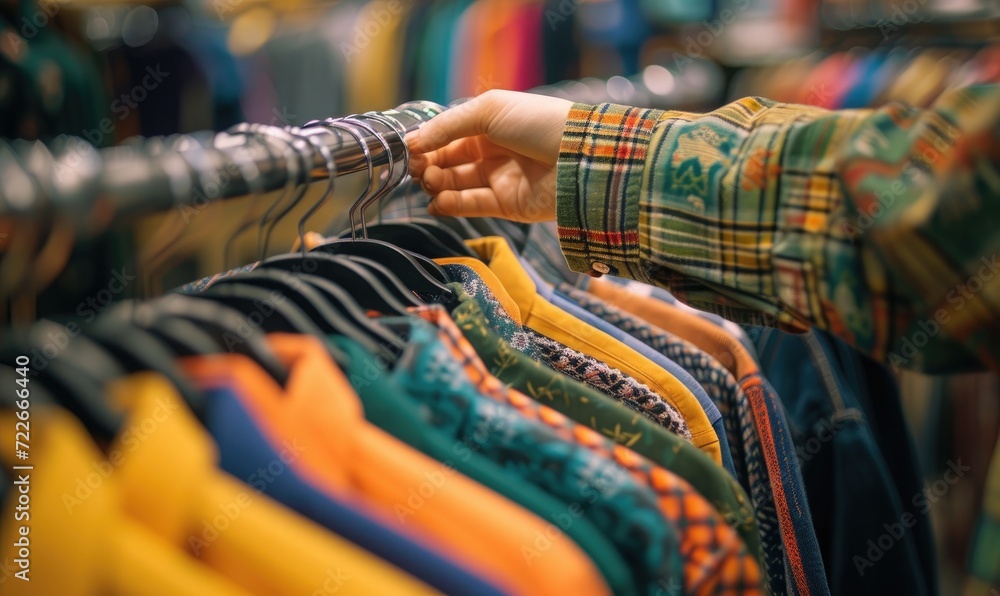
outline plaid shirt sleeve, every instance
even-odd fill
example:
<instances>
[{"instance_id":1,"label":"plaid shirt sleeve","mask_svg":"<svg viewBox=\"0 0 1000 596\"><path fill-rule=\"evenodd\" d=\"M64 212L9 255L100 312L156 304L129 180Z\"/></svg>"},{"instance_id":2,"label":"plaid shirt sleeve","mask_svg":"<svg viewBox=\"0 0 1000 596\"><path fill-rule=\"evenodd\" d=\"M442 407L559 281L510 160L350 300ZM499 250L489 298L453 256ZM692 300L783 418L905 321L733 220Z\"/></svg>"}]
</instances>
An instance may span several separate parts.
<instances>
[{"instance_id":1,"label":"plaid shirt sleeve","mask_svg":"<svg viewBox=\"0 0 1000 596\"><path fill-rule=\"evenodd\" d=\"M747 97L705 115L611 105L574 105L564 131L557 173L557 213L561 245L571 269L592 275L611 274L665 287L689 304L736 321L800 331L815 326L833 332L861 350L890 365L932 372L956 372L985 365L1000 369L1000 281L995 281L1000 243L1000 85L983 85L946 92L927 110L895 104L874 110L834 111Z\"/></svg>"}]
</instances>

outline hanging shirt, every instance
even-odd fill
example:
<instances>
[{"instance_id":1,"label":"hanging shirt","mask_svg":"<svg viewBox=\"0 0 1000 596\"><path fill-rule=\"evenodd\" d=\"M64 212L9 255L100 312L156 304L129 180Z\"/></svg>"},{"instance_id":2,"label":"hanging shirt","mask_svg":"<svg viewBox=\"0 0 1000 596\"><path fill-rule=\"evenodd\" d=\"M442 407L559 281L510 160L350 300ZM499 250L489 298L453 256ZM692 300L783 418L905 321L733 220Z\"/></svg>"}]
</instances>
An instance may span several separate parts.
<instances>
[{"instance_id":1,"label":"hanging shirt","mask_svg":"<svg viewBox=\"0 0 1000 596\"><path fill-rule=\"evenodd\" d=\"M413 528L432 540L443 552L494 583L510 585L513 591L558 592L568 585L587 594L594 574L557 577L557 569L564 569L561 560L586 561L586 557L569 540L552 544L552 563L546 557L530 564L522 557L521 547L534 539L536 532L544 532L547 522L456 472L439 487L433 486L433 498L422 497L417 491L442 473L442 465L364 420L362 405L345 377L330 359L321 342L317 338L288 334L269 334L268 343L292 374L284 390L258 368L251 385L229 372L223 356L184 359L183 364L187 373L209 384L213 379L243 388L238 393L273 444L298 439L311 445L300 454L304 478L331 493L361 500L403 528Z\"/></svg>"},{"instance_id":2,"label":"hanging shirt","mask_svg":"<svg viewBox=\"0 0 1000 596\"><path fill-rule=\"evenodd\" d=\"M520 265L515 254L502 238L494 237L466 241L478 253L516 304L519 316L526 326L623 371L650 387L681 413L691 431L693 443L721 464L721 452L718 438L705 413L694 397L681 383L650 361L606 334L582 323L539 297L533 283ZM491 288L496 294L500 288Z\"/></svg>"},{"instance_id":3,"label":"hanging shirt","mask_svg":"<svg viewBox=\"0 0 1000 596\"><path fill-rule=\"evenodd\" d=\"M723 467L735 476L735 471L721 414L718 408L710 399L702 386L684 369L661 353L657 351L606 321L595 316L572 301L567 296L539 277L530 264L522 258L521 262L525 272L531 276L540 295L555 306L586 324L606 333L642 355L680 381L698 401L708 418L719 439Z\"/></svg>"},{"instance_id":4,"label":"hanging shirt","mask_svg":"<svg viewBox=\"0 0 1000 596\"><path fill-rule=\"evenodd\" d=\"M793 335L762 327L756 340L763 370L779 393L795 432L792 436L800 461L807 494L832 594L849 594L870 590L882 593L899 589L911 595L938 593L934 547L930 530L930 506L921 506L913 495L922 495L924 483L916 464L912 440L904 430L903 436L893 436L891 457L882 451L878 422L869 418L856 382L860 354L822 332ZM878 556L878 562L870 560L868 540L877 540L885 531L886 520L898 524L892 547ZM882 421L888 426L906 429L902 409L897 405L894 418ZM899 396L882 390L875 398L880 402L898 402Z\"/></svg>"},{"instance_id":5,"label":"hanging shirt","mask_svg":"<svg viewBox=\"0 0 1000 596\"><path fill-rule=\"evenodd\" d=\"M747 467L752 477L757 469L766 479L768 491L764 493L752 485L750 491L760 524L765 555L765 572L774 593L828 593L823 564L809 509L797 456L780 400L760 373L757 363L741 343L720 328L692 314L660 301L636 295L617 285L595 278L588 286L589 292L658 326L681 335L721 362L739 381L751 410L744 415L752 421L760 441L760 460L754 458L753 444L747 450Z\"/></svg>"},{"instance_id":6,"label":"hanging shirt","mask_svg":"<svg viewBox=\"0 0 1000 596\"><path fill-rule=\"evenodd\" d=\"M216 380L213 385L203 387L208 404L205 423L220 449L220 468L246 483L256 492L274 499L397 568L445 594L466 593L499 595L505 593L443 555L428 542L392 527L392 522L380 518L361 504L338 499L305 480L298 470L298 453L310 446L298 440L272 445L254 420L239 396L240 387L222 385ZM250 370L251 378L258 374L257 365L244 356L233 355L226 364L228 371L244 379ZM332 578L330 586L340 586Z\"/></svg>"},{"instance_id":7,"label":"hanging shirt","mask_svg":"<svg viewBox=\"0 0 1000 596\"><path fill-rule=\"evenodd\" d=\"M735 476L746 489L750 484L743 443L744 432L753 430L751 424L748 429L742 428L739 412L748 409L745 395L733 375L720 363L693 344L610 304L591 294L563 283L559 289L570 299L593 315L668 356L695 377L719 409L723 420Z\"/></svg>"},{"instance_id":8,"label":"hanging shirt","mask_svg":"<svg viewBox=\"0 0 1000 596\"><path fill-rule=\"evenodd\" d=\"M516 391L512 391L488 372L471 345L467 342L458 328L442 308L435 306L413 310L417 314L437 327L439 341L447 347L455 360L463 363L468 378L482 395L513 408L529 419L543 423L565 441L581 444L594 453L627 471L640 484L654 491L664 517L673 523L680 537L680 550L684 564L684 587L689 592L733 593L760 592L760 577L757 563L735 533L693 487L674 474L653 464L627 448L619 446Z\"/></svg>"},{"instance_id":9,"label":"hanging shirt","mask_svg":"<svg viewBox=\"0 0 1000 596\"><path fill-rule=\"evenodd\" d=\"M3 591L4 595L73 594L81 595L162 593L167 594L195 593L234 596L253 593L188 553L186 543L173 542L125 511L121 474L117 468L128 452L101 453L81 423L64 410L33 404L29 423L35 436L28 461L13 459L14 449L5 449L1 456L7 466L32 465L32 471L11 470L13 484L7 488L8 498L2 508L5 521L0 526L0 553L4 566ZM10 410L0 414L4 428L14 429L18 420ZM16 509L22 486L28 486L29 508ZM154 473L185 472L168 461L167 467ZM20 557L18 541L27 545L28 557ZM173 513L182 507L181 501L165 504ZM23 559L28 571L21 577L13 574L26 571L17 560ZM22 535L20 527L28 527L28 535Z\"/></svg>"}]
</instances>

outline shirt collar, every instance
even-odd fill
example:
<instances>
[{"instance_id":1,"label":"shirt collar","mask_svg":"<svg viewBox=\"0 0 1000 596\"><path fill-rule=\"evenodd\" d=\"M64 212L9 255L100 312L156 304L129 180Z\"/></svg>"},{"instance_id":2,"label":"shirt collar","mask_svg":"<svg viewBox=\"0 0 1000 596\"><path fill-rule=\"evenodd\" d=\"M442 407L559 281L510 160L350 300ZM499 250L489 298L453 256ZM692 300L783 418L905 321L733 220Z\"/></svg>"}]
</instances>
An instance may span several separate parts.
<instances>
[{"instance_id":1,"label":"shirt collar","mask_svg":"<svg viewBox=\"0 0 1000 596\"><path fill-rule=\"evenodd\" d=\"M537 289L532 279L524 269L515 253L505 239L498 237L487 237L477 239L467 240L467 244L474 250L493 273L502 286L517 305L521 319L529 317L537 298Z\"/></svg>"},{"instance_id":2,"label":"shirt collar","mask_svg":"<svg viewBox=\"0 0 1000 596\"><path fill-rule=\"evenodd\" d=\"M460 265L469 268L486 286L495 299L499 302L510 318L515 321L518 326L524 326L519 306L512 296L508 293L504 285L493 271L484 263L478 259L467 257L457 257L455 258L443 258L435 259L435 262L441 265Z\"/></svg>"}]
</instances>

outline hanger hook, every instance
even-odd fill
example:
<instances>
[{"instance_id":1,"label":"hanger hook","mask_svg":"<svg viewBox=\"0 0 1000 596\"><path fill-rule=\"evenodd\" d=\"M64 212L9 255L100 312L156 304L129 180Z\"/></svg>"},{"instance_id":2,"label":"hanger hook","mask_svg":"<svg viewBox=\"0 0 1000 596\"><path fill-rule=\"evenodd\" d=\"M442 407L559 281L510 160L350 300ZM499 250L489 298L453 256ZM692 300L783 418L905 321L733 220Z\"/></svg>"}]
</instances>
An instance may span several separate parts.
<instances>
[{"instance_id":1,"label":"hanger hook","mask_svg":"<svg viewBox=\"0 0 1000 596\"><path fill-rule=\"evenodd\" d=\"M310 180L313 157L311 150L307 155L306 150L311 149L311 144L291 132L290 128L281 128L273 126L265 125L265 129L275 136L287 142L301 162L302 168L299 173L300 177L290 203L279 212L270 222L263 238L263 244L259 246L259 257L261 261L265 256L269 247L270 238L278 223L295 208L307 192ZM262 222L262 227L267 220L276 205L272 205Z\"/></svg>"},{"instance_id":2,"label":"hanger hook","mask_svg":"<svg viewBox=\"0 0 1000 596\"><path fill-rule=\"evenodd\" d=\"M325 160L328 179L328 186L321 198L313 205L309 209L298 222L299 243L304 257L306 252L305 239L305 225L307 220L312 217L334 192L337 173L336 163L330 149L312 130L308 131L301 129L296 133L314 145ZM324 128L315 128L316 133L334 135L331 130Z\"/></svg>"},{"instance_id":3,"label":"hanger hook","mask_svg":"<svg viewBox=\"0 0 1000 596\"><path fill-rule=\"evenodd\" d=\"M388 161L389 169L387 177L385 181L380 183L379 188L370 196L356 202L352 207L352 211L360 207L360 215L361 221L362 237L366 239L368 238L366 221L365 216L365 210L371 203L375 199L379 197L390 181L395 168L395 164L391 152L390 146L383 136L372 126L367 123L357 120L355 114L338 120L349 122L354 125L360 127L370 133L382 147Z\"/></svg>"},{"instance_id":4,"label":"hanger hook","mask_svg":"<svg viewBox=\"0 0 1000 596\"><path fill-rule=\"evenodd\" d=\"M227 130L225 134L235 137L240 136L247 137L247 141L258 141L271 158L275 157L272 151L273 146L272 141L279 140L265 134L261 130L261 125L255 124L241 123ZM237 238L244 232L252 227L256 219L253 215L252 206L247 212L247 217L233 233L227 241L224 247L224 267L228 267L231 254ZM288 173L286 183L272 205L282 202L294 185L298 176L297 161L290 158L291 150L283 155ZM260 197L264 195L263 181L259 189ZM263 229L263 221L259 226ZM286 143L286 149L291 149ZM270 208L265 214L270 213ZM258 168L257 173L261 175Z\"/></svg>"},{"instance_id":5,"label":"hanger hook","mask_svg":"<svg viewBox=\"0 0 1000 596\"><path fill-rule=\"evenodd\" d=\"M355 129L353 123L331 118L321 121L313 121L306 124L307 128L315 125L343 130L352 136L358 143L364 152L368 174L367 185L361 196L355 202L349 210L352 240L357 240L355 214L357 205L366 198L371 188L374 178L374 170L373 159L369 148L362 134Z\"/></svg>"},{"instance_id":6,"label":"hanger hook","mask_svg":"<svg viewBox=\"0 0 1000 596\"><path fill-rule=\"evenodd\" d=\"M378 198L377 214L379 223L381 222L383 206L383 202L386 196L401 185L408 176L410 159L409 149L404 140L406 134L406 130L398 121L379 112L367 112L361 116L379 121L397 133L399 143L403 146L403 164L402 173L397 181L396 181L383 193Z\"/></svg>"}]
</instances>

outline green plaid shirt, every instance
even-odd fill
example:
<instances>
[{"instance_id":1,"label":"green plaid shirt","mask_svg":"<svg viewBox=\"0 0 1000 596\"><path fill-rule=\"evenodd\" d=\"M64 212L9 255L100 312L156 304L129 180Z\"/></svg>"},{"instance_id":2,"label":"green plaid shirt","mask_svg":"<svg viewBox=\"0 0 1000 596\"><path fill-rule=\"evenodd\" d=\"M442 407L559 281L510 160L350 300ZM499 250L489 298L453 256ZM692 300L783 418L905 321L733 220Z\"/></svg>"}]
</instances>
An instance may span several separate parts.
<instances>
[{"instance_id":1,"label":"green plaid shirt","mask_svg":"<svg viewBox=\"0 0 1000 596\"><path fill-rule=\"evenodd\" d=\"M691 305L742 322L800 330L815 326L832 332L894 368L952 372L988 366L1000 371L1000 281L995 280L1000 252L1000 85L987 85L946 92L930 109L920 110L896 104L873 110L832 111L747 97L705 115L608 105L574 105L565 129L558 168L557 211L561 246L572 269L594 275L607 273L663 286Z\"/></svg>"}]
</instances>

